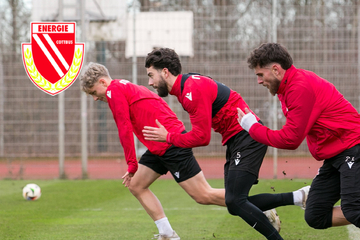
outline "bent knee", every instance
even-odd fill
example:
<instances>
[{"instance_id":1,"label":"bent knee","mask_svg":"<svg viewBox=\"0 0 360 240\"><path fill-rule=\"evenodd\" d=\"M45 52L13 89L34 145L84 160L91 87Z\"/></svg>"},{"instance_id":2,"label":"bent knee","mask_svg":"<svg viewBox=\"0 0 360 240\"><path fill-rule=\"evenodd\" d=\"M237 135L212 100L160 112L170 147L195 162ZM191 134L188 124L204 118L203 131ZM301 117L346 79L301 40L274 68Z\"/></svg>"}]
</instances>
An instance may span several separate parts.
<instances>
[{"instance_id":1,"label":"bent knee","mask_svg":"<svg viewBox=\"0 0 360 240\"><path fill-rule=\"evenodd\" d=\"M345 218L346 218L346 220L355 225L355 226L360 228L360 216L359 211L354 211L354 209L347 211L343 209L343 213Z\"/></svg>"},{"instance_id":2,"label":"bent knee","mask_svg":"<svg viewBox=\"0 0 360 240\"><path fill-rule=\"evenodd\" d=\"M243 203L244 204L246 201L246 199L238 199L236 200L232 198L227 198L225 202L227 207L228 212L232 215L236 215L235 216L239 215L239 209Z\"/></svg>"},{"instance_id":3,"label":"bent knee","mask_svg":"<svg viewBox=\"0 0 360 240\"><path fill-rule=\"evenodd\" d=\"M130 186L128 188L130 192L134 195L136 195L138 191L136 187Z\"/></svg>"},{"instance_id":4,"label":"bent knee","mask_svg":"<svg viewBox=\"0 0 360 240\"><path fill-rule=\"evenodd\" d=\"M140 194L144 191L146 190L146 189L138 185L131 185L130 183L130 186L128 188L131 193L135 196L139 195Z\"/></svg>"},{"instance_id":5,"label":"bent knee","mask_svg":"<svg viewBox=\"0 0 360 240\"><path fill-rule=\"evenodd\" d=\"M232 206L227 205L227 209L229 213L230 214L236 216L238 215L236 209L237 211L237 208Z\"/></svg>"},{"instance_id":6,"label":"bent knee","mask_svg":"<svg viewBox=\"0 0 360 240\"><path fill-rule=\"evenodd\" d=\"M331 212L327 213L317 214L313 214L312 212L308 211L305 210L305 220L309 226L315 229L325 229L331 227L332 223L332 216Z\"/></svg>"}]
</instances>

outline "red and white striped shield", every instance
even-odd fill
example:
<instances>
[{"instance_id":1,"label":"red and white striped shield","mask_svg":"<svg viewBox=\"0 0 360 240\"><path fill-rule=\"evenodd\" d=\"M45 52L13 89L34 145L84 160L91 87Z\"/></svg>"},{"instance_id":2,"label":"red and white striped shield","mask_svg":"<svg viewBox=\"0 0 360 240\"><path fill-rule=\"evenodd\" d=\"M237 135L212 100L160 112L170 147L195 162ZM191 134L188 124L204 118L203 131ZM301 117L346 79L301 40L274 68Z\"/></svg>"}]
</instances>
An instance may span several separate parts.
<instances>
[{"instance_id":1,"label":"red and white striped shield","mask_svg":"<svg viewBox=\"0 0 360 240\"><path fill-rule=\"evenodd\" d=\"M33 83L42 90L52 95L54 95L68 88L75 80L80 71L82 65L84 54L84 43L75 43L75 23L71 22L33 22L31 25L31 44L23 43L22 46L24 67Z\"/></svg>"},{"instance_id":2,"label":"red and white striped shield","mask_svg":"<svg viewBox=\"0 0 360 240\"><path fill-rule=\"evenodd\" d=\"M41 75L51 83L55 83L63 77L68 71L72 63L75 46L75 23L59 23L55 24L53 23L49 24L39 23L31 23L31 41L33 57L35 65Z\"/></svg>"}]
</instances>

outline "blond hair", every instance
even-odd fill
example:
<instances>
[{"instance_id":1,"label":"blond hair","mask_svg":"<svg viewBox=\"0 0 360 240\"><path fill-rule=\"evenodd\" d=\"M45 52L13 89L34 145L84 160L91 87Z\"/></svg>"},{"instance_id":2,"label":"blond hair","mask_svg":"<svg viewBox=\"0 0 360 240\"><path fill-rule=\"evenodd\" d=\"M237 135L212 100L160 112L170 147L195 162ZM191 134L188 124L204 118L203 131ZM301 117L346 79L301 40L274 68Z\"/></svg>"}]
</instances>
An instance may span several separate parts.
<instances>
[{"instance_id":1,"label":"blond hair","mask_svg":"<svg viewBox=\"0 0 360 240\"><path fill-rule=\"evenodd\" d=\"M107 77L111 79L108 69L103 65L101 64L90 62L83 71L83 72L80 78L82 91L89 93L89 89L93 87L98 81L101 77Z\"/></svg>"}]
</instances>

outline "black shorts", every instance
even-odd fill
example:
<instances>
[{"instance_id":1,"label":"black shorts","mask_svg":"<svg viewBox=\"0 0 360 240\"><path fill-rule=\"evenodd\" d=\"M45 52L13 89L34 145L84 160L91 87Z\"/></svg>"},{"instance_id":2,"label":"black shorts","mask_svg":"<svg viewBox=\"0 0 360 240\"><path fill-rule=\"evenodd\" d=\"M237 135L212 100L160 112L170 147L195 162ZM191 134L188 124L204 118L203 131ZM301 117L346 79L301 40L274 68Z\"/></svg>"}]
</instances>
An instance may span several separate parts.
<instances>
[{"instance_id":1,"label":"black shorts","mask_svg":"<svg viewBox=\"0 0 360 240\"><path fill-rule=\"evenodd\" d=\"M169 170L173 176L176 182L181 182L193 177L199 173L201 169L193 154L192 148L180 148L175 146L171 146L162 156L154 155L148 150L144 153L140 159L139 164L142 164L150 168L156 172L162 175L166 174Z\"/></svg>"},{"instance_id":2,"label":"black shorts","mask_svg":"<svg viewBox=\"0 0 360 240\"><path fill-rule=\"evenodd\" d=\"M225 178L228 171L234 171L239 170L249 172L258 177L260 168L267 150L267 146L258 142L251 138L247 131L243 130L235 135L226 142L227 147L226 154L226 162L224 168Z\"/></svg>"},{"instance_id":3,"label":"black shorts","mask_svg":"<svg viewBox=\"0 0 360 240\"><path fill-rule=\"evenodd\" d=\"M350 219L360 216L360 144L342 152L334 157L325 160L317 175L313 180L310 190L306 205L306 214L312 218L323 219L321 228L327 228L332 226L332 210L335 203L341 198L341 208L346 218L350 221Z\"/></svg>"}]
</instances>

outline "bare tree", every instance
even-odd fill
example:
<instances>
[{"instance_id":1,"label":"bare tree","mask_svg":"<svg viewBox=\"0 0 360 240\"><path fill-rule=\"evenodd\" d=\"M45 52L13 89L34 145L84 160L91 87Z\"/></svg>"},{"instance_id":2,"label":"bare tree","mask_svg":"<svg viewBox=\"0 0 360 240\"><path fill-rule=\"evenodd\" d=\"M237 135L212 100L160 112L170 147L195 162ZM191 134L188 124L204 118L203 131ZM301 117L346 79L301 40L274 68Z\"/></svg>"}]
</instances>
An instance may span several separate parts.
<instances>
[{"instance_id":1,"label":"bare tree","mask_svg":"<svg viewBox=\"0 0 360 240\"><path fill-rule=\"evenodd\" d=\"M4 103L8 100L7 93L7 89L16 86L23 86L24 82L20 76L24 77L24 72L18 70L22 68L21 53L21 42L29 42L29 34L30 28L29 21L31 14L31 5L30 1L20 0L7 0L3 1L0 1L0 54L0 122L1 120L0 129L0 155L7 151L4 148L4 144L7 134L4 134L5 131L13 131L14 126L6 123L6 119L10 116L5 114L7 112L7 108L15 109ZM27 101L20 101L16 106L19 108L26 108ZM20 91L16 91L10 96L14 98L22 95ZM21 113L21 118L25 120L29 113ZM11 81L6 81L6 79L11 79ZM31 125L29 129L33 128ZM9 139L12 141L15 139Z\"/></svg>"},{"instance_id":2,"label":"bare tree","mask_svg":"<svg viewBox=\"0 0 360 240\"><path fill-rule=\"evenodd\" d=\"M29 1L19 0L7 0L2 2L1 6L0 15L0 27L2 30L2 35L0 39L0 43L2 47L3 60L7 62L8 61L14 61L20 57L21 51L20 45L22 41L25 41L29 39L29 29L30 31L29 21L31 14L31 6Z\"/></svg>"}]
</instances>

